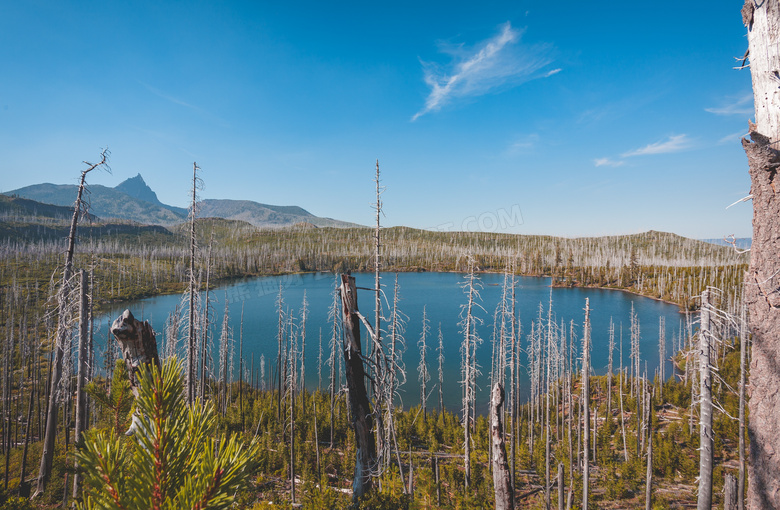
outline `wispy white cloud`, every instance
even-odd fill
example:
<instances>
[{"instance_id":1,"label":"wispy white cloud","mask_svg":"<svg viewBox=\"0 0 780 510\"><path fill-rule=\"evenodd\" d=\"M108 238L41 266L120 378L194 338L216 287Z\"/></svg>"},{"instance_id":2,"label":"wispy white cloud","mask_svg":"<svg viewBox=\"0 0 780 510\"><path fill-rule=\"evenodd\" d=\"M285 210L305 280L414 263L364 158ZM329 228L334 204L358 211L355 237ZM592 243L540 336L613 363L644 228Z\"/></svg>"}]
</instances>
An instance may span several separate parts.
<instances>
[{"instance_id":1,"label":"wispy white cloud","mask_svg":"<svg viewBox=\"0 0 780 510\"><path fill-rule=\"evenodd\" d=\"M649 144L643 147L623 153L618 158L607 157L593 159L594 167L618 167L622 166L626 163L626 159L638 156L654 155L671 153L684 151L693 148L694 142L685 134L673 135L664 140Z\"/></svg>"},{"instance_id":2,"label":"wispy white cloud","mask_svg":"<svg viewBox=\"0 0 780 510\"><path fill-rule=\"evenodd\" d=\"M457 98L480 96L507 85L515 85L535 79L548 77L560 72L559 68L545 73L541 70L552 62L551 49L548 45L526 45L521 43L522 31L515 29L508 22L502 25L498 34L470 49L465 49L461 46L449 51L453 61L444 70L435 64L423 62L424 76L425 83L431 88L423 108L412 117L412 122L427 113L436 111Z\"/></svg>"},{"instance_id":3,"label":"wispy white cloud","mask_svg":"<svg viewBox=\"0 0 780 510\"><path fill-rule=\"evenodd\" d=\"M752 92L735 98L735 97L728 98L728 103L722 106L713 108L706 108L705 111L718 115L750 115L754 113L753 98Z\"/></svg>"},{"instance_id":4,"label":"wispy white cloud","mask_svg":"<svg viewBox=\"0 0 780 510\"><path fill-rule=\"evenodd\" d=\"M743 137L747 137L749 134L745 130L729 134L721 138L718 142L719 145L722 145L732 143L736 143L740 141Z\"/></svg>"},{"instance_id":5,"label":"wispy white cloud","mask_svg":"<svg viewBox=\"0 0 780 510\"><path fill-rule=\"evenodd\" d=\"M621 155L622 158L626 158L638 156L662 154L684 151L692 147L692 142L686 134L674 135L665 140L650 144L644 147L627 152Z\"/></svg>"},{"instance_id":6,"label":"wispy white cloud","mask_svg":"<svg viewBox=\"0 0 780 510\"><path fill-rule=\"evenodd\" d=\"M620 160L616 160L606 157L602 158L598 158L594 160L594 165L597 167L605 166L614 167L618 167L624 165L625 161Z\"/></svg>"},{"instance_id":7,"label":"wispy white cloud","mask_svg":"<svg viewBox=\"0 0 780 510\"><path fill-rule=\"evenodd\" d=\"M530 133L532 134L522 135L517 137L510 142L506 150L507 154L527 153L533 150L538 143L540 138L537 133Z\"/></svg>"}]
</instances>

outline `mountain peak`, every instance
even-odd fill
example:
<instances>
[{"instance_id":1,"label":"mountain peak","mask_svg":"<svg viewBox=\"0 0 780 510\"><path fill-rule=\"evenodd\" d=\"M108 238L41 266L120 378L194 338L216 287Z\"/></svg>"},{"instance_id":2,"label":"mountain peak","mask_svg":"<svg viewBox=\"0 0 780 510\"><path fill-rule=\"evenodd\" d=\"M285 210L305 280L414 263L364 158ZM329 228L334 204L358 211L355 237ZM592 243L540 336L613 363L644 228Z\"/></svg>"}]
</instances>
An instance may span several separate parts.
<instances>
[{"instance_id":1,"label":"mountain peak","mask_svg":"<svg viewBox=\"0 0 780 510\"><path fill-rule=\"evenodd\" d=\"M135 198L154 204L161 205L161 203L156 194L145 182L140 173L138 173L135 177L129 178L124 181L115 187L115 189Z\"/></svg>"}]
</instances>

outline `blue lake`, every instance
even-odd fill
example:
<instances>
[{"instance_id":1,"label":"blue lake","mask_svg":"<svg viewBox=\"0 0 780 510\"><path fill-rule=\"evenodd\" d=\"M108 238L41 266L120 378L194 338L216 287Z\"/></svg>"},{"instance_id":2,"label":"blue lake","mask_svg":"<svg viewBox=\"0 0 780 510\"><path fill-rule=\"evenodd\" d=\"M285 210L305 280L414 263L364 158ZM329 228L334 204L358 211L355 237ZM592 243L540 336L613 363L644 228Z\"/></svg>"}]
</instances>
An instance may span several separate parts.
<instances>
[{"instance_id":1,"label":"blue lake","mask_svg":"<svg viewBox=\"0 0 780 510\"><path fill-rule=\"evenodd\" d=\"M212 315L211 338L219 338L226 299L229 307L229 319L235 338L235 374L238 379L238 344L242 305L244 309L243 343L245 371L248 371L253 358L255 370L259 370L260 356L265 355L267 379L276 360L278 347L276 304L280 283L286 308L299 317L305 290L309 311L306 329L305 371L307 388L315 390L318 384L317 363L321 331L323 353L322 384L326 389L330 371L326 365L332 328L328 315L337 278L331 273L252 278L235 282L211 291ZM431 378L428 388L437 383L437 353L439 324L444 337L444 405L451 410L459 410L461 401L460 346L463 338L460 326L460 308L467 300L461 286L463 275L455 273L400 273L398 277L400 289L399 309L408 317L404 335L406 347L403 357L408 379L400 392L404 407L419 404L419 385L417 371L423 309L425 305L430 323L428 361ZM574 321L576 339L581 340L586 297L590 299L592 334L592 365L597 374L605 374L608 361L608 330L611 317L615 325L615 368L619 363L620 328L623 336L623 365L629 365L630 315L632 304L641 326L640 346L643 370L646 360L648 373L652 374L658 366L659 317L665 317L667 357L672 353L672 335L677 335L684 318L677 306L619 291L575 288L552 288L553 319L559 324L563 321L568 331L570 321ZM481 309L475 312L483 321L478 331L483 342L476 352L483 374L478 380L478 411L485 412L492 347L493 314L500 300L504 276L499 274L481 274ZM162 352L165 320L181 301L181 295L166 295L123 304L96 319L95 334L98 339L106 339L108 324L128 307L138 319L149 320L157 332L158 344ZM518 314L522 329L521 346L526 349L532 321L538 318L540 303L546 320L550 289L550 278L518 277L516 294ZM367 290L358 290L358 307L373 324L374 293ZM384 273L382 283L385 295L391 304L395 274ZM528 395L527 356L522 353L521 392ZM373 288L373 274L355 274L357 287ZM438 406L438 389L430 397L429 406ZM667 362L666 375L671 375L671 367ZM384 317L391 315L385 303ZM366 334L362 333L364 353Z\"/></svg>"}]
</instances>

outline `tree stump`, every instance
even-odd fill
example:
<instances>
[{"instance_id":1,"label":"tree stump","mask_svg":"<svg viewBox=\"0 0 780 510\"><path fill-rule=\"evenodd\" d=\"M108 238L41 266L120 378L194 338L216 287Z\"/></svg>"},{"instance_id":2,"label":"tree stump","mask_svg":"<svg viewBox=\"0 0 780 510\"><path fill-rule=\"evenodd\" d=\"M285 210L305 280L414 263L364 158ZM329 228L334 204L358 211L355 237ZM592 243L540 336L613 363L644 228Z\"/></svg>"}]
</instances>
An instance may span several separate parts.
<instances>
[{"instance_id":1,"label":"tree stump","mask_svg":"<svg viewBox=\"0 0 780 510\"><path fill-rule=\"evenodd\" d=\"M114 321L111 327L111 332L119 343L126 366L133 394L138 398L138 372L143 364L153 364L160 368L160 363L155 334L148 321L139 322L127 308L121 316ZM134 411L131 425L125 435L133 435L137 428L138 417Z\"/></svg>"}]
</instances>

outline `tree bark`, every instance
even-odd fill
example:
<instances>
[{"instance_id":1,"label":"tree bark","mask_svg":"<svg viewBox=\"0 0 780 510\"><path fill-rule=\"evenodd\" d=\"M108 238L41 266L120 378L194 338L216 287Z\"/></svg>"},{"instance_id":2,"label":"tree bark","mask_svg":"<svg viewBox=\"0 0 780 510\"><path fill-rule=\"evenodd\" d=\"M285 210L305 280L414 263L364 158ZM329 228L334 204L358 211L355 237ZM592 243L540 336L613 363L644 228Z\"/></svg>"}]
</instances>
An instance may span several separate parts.
<instances>
[{"instance_id":1,"label":"tree bark","mask_svg":"<svg viewBox=\"0 0 780 510\"><path fill-rule=\"evenodd\" d=\"M746 279L745 288L753 346L750 370L748 434L750 441L749 481L747 498L749 509L780 508L780 421L776 418L780 412L780 340L780 239L780 201L777 194L780 189L776 180L780 160L776 144L780 139L780 90L778 86L778 71L780 67L780 5L776 2L756 2L746 0L742 13L743 22L748 30L750 65L753 87L756 124L749 123L750 141L743 139L742 144L748 158L753 206L753 239L750 265Z\"/></svg>"},{"instance_id":2,"label":"tree bark","mask_svg":"<svg viewBox=\"0 0 780 510\"><path fill-rule=\"evenodd\" d=\"M748 347L749 339L746 329L746 309L743 301L741 314L740 327L740 375L739 398L739 466L737 495L738 509L744 510L746 464L745 460L746 438L745 439L746 425L745 407L746 397L746 356Z\"/></svg>"},{"instance_id":3,"label":"tree bark","mask_svg":"<svg viewBox=\"0 0 780 510\"><path fill-rule=\"evenodd\" d=\"M373 417L366 391L364 370L360 337L360 320L358 314L357 294L354 277L343 273L340 287L344 336L342 350L344 358L352 425L355 436L356 454L353 482L353 503L357 504L360 498L371 489L371 471L375 466L376 453L373 432Z\"/></svg>"},{"instance_id":4,"label":"tree bark","mask_svg":"<svg viewBox=\"0 0 780 510\"><path fill-rule=\"evenodd\" d=\"M111 332L119 343L127 369L133 393L137 396L139 383L137 374L142 364L152 363L159 367L160 363L155 333L148 321L140 322L133 315L127 308L112 324Z\"/></svg>"},{"instance_id":5,"label":"tree bark","mask_svg":"<svg viewBox=\"0 0 780 510\"><path fill-rule=\"evenodd\" d=\"M727 473L725 478L724 489L724 510L737 510L737 481L732 473Z\"/></svg>"},{"instance_id":6,"label":"tree bark","mask_svg":"<svg viewBox=\"0 0 780 510\"><path fill-rule=\"evenodd\" d=\"M503 386L497 382L493 387L492 393L491 418L491 449L492 465L496 510L510 510L514 508L513 501L513 491L505 447L503 426L501 420L505 396Z\"/></svg>"}]
</instances>

